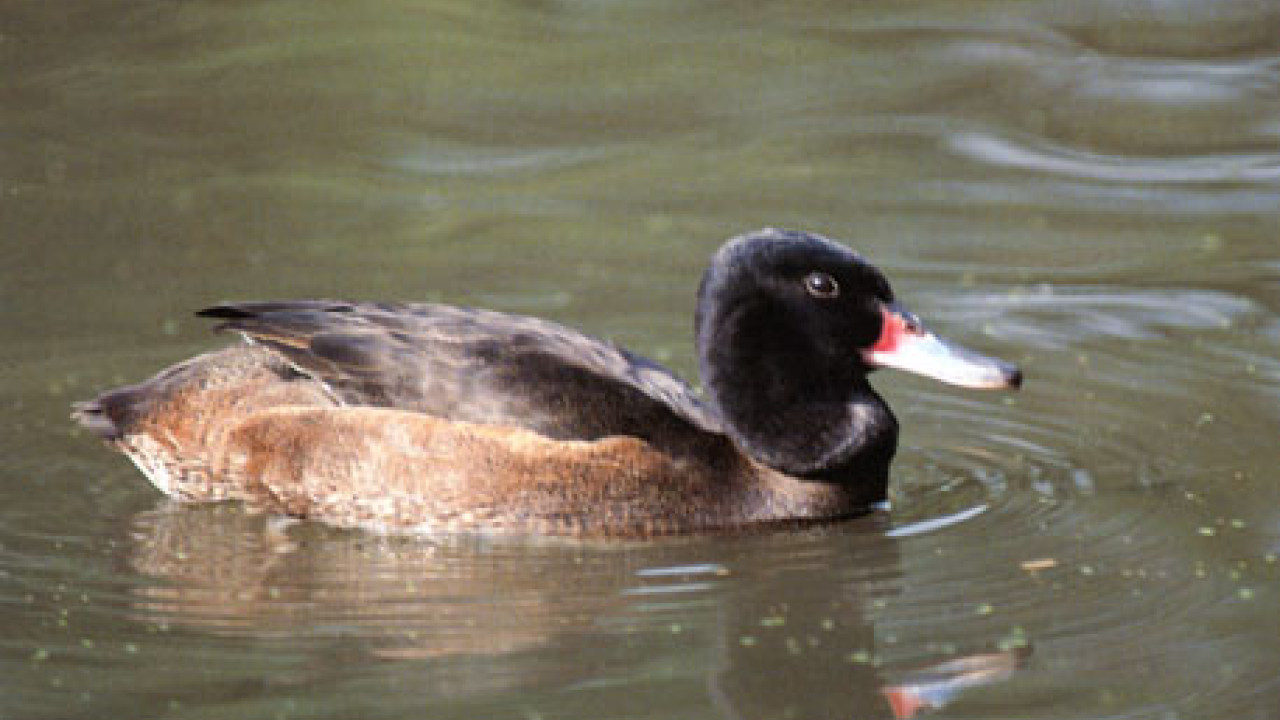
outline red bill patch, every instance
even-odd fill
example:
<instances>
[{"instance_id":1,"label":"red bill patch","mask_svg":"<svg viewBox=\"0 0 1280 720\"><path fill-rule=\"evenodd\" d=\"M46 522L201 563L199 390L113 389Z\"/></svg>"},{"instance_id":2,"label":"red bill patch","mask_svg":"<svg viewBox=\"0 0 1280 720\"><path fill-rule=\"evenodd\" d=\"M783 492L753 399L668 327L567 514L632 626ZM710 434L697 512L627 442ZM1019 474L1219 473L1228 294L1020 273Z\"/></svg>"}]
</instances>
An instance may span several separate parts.
<instances>
[{"instance_id":1,"label":"red bill patch","mask_svg":"<svg viewBox=\"0 0 1280 720\"><path fill-rule=\"evenodd\" d=\"M902 339L909 332L907 323L902 316L886 308L882 308L882 328L881 333L875 344L870 348L870 352L891 352L896 350Z\"/></svg>"}]
</instances>

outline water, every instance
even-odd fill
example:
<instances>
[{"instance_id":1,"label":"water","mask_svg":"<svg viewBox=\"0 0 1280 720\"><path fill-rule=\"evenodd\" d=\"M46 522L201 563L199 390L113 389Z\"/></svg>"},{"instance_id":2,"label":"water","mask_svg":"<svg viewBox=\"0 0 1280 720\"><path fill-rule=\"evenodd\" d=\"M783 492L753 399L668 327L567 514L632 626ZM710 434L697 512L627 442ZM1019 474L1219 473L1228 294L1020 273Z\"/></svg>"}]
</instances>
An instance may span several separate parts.
<instances>
[{"instance_id":1,"label":"water","mask_svg":"<svg viewBox=\"0 0 1280 720\"><path fill-rule=\"evenodd\" d=\"M9 2L0 11L0 514L0 717L864 718L901 716L1272 720L1280 707L1280 495L1276 443L1280 376L1280 9L1261 1L698 4L650 2ZM905 425L889 514L812 532L638 543L398 541L248 515L236 507L171 508L124 460L100 448L66 421L67 404L219 343L189 311L221 299L323 296L441 300L544 315L615 339L692 377L691 294L706 258L725 237L765 224L840 236L881 265L912 310L951 338L1021 363L1029 381L1016 397L967 393L884 372L875 379Z\"/></svg>"}]
</instances>

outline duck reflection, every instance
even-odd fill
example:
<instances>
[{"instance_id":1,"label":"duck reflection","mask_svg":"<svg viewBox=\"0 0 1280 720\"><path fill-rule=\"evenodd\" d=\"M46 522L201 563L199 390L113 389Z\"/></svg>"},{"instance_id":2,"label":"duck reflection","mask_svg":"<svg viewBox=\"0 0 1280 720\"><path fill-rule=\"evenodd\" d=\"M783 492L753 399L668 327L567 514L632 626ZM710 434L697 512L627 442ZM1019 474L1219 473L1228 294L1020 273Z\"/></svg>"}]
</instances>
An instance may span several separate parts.
<instances>
[{"instance_id":1,"label":"duck reflection","mask_svg":"<svg viewBox=\"0 0 1280 720\"><path fill-rule=\"evenodd\" d=\"M965 688L1006 678L1018 664L1014 656L1003 652L949 660L934 669L904 674L881 665L869 606L889 601L901 588L897 540L886 536L884 518L749 537L625 544L461 539L440 542L375 536L303 523L285 524L234 505L163 506L135 517L126 560L135 570L156 580L135 587L133 613L149 624L310 644L317 675L341 674L350 665L353 648L367 660L431 662L422 682L424 691L450 698L480 697L503 691L559 688L592 696L632 682L638 673L683 674L681 682L724 718L847 717L906 718L944 704ZM815 585L814 577L840 579Z\"/></svg>"},{"instance_id":2,"label":"duck reflection","mask_svg":"<svg viewBox=\"0 0 1280 720\"><path fill-rule=\"evenodd\" d=\"M1012 676L1022 665L1030 653L1030 648L1024 647L1000 652L976 654L942 662L910 672L895 684L884 686L883 693L898 720L912 718L924 711L942 708L966 689L1005 680Z\"/></svg>"},{"instance_id":3,"label":"duck reflection","mask_svg":"<svg viewBox=\"0 0 1280 720\"><path fill-rule=\"evenodd\" d=\"M145 620L216 632L265 636L314 632L332 634L336 628L360 638L375 657L414 659L508 654L543 645L560 624L577 615L580 593L548 580L547 554L531 547L527 557L517 558L519 547L511 544L495 551L479 541L442 544L342 531L255 514L233 504L198 506L170 503L134 518L129 564L138 572L165 581L136 588L134 607ZM569 567L575 563L571 549L564 549Z\"/></svg>"}]
</instances>

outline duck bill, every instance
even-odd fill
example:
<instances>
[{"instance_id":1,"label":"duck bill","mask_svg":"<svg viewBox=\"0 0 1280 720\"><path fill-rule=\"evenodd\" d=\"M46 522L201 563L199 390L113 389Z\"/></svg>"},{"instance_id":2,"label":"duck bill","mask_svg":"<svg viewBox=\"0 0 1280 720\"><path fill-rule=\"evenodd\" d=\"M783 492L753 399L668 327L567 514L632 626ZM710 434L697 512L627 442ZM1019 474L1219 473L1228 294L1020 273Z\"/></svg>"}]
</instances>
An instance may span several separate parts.
<instances>
[{"instance_id":1,"label":"duck bill","mask_svg":"<svg viewBox=\"0 0 1280 720\"><path fill-rule=\"evenodd\" d=\"M863 351L863 358L870 366L893 368L922 375L950 384L969 388L988 389L1016 388L1021 385L1022 373L1016 366L969 350L946 341L926 330L914 316L896 305L886 305L883 309L883 324L880 337L870 349Z\"/></svg>"}]
</instances>

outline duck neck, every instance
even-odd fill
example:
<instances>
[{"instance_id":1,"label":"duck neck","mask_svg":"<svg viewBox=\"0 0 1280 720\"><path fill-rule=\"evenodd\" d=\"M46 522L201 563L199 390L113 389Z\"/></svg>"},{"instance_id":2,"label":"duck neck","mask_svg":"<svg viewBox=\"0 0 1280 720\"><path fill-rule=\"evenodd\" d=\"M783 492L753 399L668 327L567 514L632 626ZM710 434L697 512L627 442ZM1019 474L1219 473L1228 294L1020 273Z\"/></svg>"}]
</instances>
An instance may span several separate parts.
<instances>
[{"instance_id":1,"label":"duck neck","mask_svg":"<svg viewBox=\"0 0 1280 720\"><path fill-rule=\"evenodd\" d=\"M714 337L699 335L700 370L709 398L719 411L729 435L744 453L766 466L800 479L844 486L869 503L884 500L890 463L896 448L897 423L889 408L868 383L863 370L848 358L822 358L818 349L806 347L801 335L789 331L786 323L769 323L767 315L757 312L738 314L738 323L745 318L764 318L750 327L733 327L736 318L722 318L717 327L728 329Z\"/></svg>"}]
</instances>

